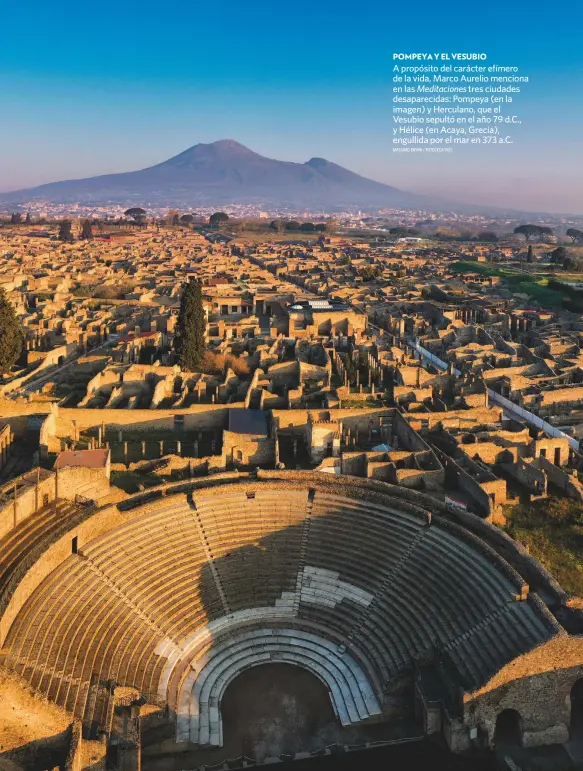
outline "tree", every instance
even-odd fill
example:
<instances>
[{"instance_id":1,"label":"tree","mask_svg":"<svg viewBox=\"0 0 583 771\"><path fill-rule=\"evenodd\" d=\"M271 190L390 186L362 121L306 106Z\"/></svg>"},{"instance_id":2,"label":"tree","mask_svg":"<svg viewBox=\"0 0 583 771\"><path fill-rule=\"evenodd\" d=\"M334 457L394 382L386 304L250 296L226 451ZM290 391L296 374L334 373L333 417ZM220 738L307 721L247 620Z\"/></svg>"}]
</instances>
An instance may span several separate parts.
<instances>
[{"instance_id":1,"label":"tree","mask_svg":"<svg viewBox=\"0 0 583 771\"><path fill-rule=\"evenodd\" d=\"M206 323L203 303L201 283L192 279L182 285L182 292L179 312L174 337L174 348L179 357L180 366L187 371L193 371L201 364L205 351L205 335Z\"/></svg>"},{"instance_id":2,"label":"tree","mask_svg":"<svg viewBox=\"0 0 583 771\"><path fill-rule=\"evenodd\" d=\"M91 240L93 237L92 223L89 219L85 219L82 223L82 228L80 238L84 240Z\"/></svg>"},{"instance_id":3,"label":"tree","mask_svg":"<svg viewBox=\"0 0 583 771\"><path fill-rule=\"evenodd\" d=\"M61 221L59 228L58 239L64 242L72 242L74 239L72 231L72 224L71 220L65 219Z\"/></svg>"},{"instance_id":4,"label":"tree","mask_svg":"<svg viewBox=\"0 0 583 771\"><path fill-rule=\"evenodd\" d=\"M532 244L530 244L528 248L526 260L527 263L532 263L534 262L534 258Z\"/></svg>"},{"instance_id":5,"label":"tree","mask_svg":"<svg viewBox=\"0 0 583 771\"><path fill-rule=\"evenodd\" d=\"M21 224L22 222L22 214L20 213L12 213L10 223L13 224Z\"/></svg>"},{"instance_id":6,"label":"tree","mask_svg":"<svg viewBox=\"0 0 583 771\"><path fill-rule=\"evenodd\" d=\"M285 224L285 229L288 231L298 231L300 228L300 222L292 220L291 221L287 221Z\"/></svg>"},{"instance_id":7,"label":"tree","mask_svg":"<svg viewBox=\"0 0 583 771\"><path fill-rule=\"evenodd\" d=\"M541 226L529 224L519 226L514 229L514 234L524 235L528 243L534 238L536 238L540 241L549 236L553 236L553 229L547 226Z\"/></svg>"},{"instance_id":8,"label":"tree","mask_svg":"<svg viewBox=\"0 0 583 771\"><path fill-rule=\"evenodd\" d=\"M124 212L124 216L133 219L136 224L142 224L146 221L147 213L143 208L137 207L132 207Z\"/></svg>"},{"instance_id":9,"label":"tree","mask_svg":"<svg viewBox=\"0 0 583 771\"><path fill-rule=\"evenodd\" d=\"M180 223L184 225L188 225L192 224L194 220L194 216L191 214L185 214L180 217Z\"/></svg>"},{"instance_id":10,"label":"tree","mask_svg":"<svg viewBox=\"0 0 583 771\"><path fill-rule=\"evenodd\" d=\"M24 336L20 325L13 309L6 297L4 290L0 289L0 376L9 372L18 359L22 351Z\"/></svg>"},{"instance_id":11,"label":"tree","mask_svg":"<svg viewBox=\"0 0 583 771\"><path fill-rule=\"evenodd\" d=\"M31 224L31 221L30 212L27 212L24 222L24 224L29 225Z\"/></svg>"},{"instance_id":12,"label":"tree","mask_svg":"<svg viewBox=\"0 0 583 771\"><path fill-rule=\"evenodd\" d=\"M527 224L516 227L513 232L518 235L524 235L528 243L531 239L539 235L539 230L537 225Z\"/></svg>"},{"instance_id":13,"label":"tree","mask_svg":"<svg viewBox=\"0 0 583 771\"><path fill-rule=\"evenodd\" d=\"M583 231L575 228L570 228L566 231L566 235L571 238L573 243L583 240Z\"/></svg>"},{"instance_id":14,"label":"tree","mask_svg":"<svg viewBox=\"0 0 583 771\"><path fill-rule=\"evenodd\" d=\"M581 272L583 269L583 261L575 257L569 255L565 259L563 263L563 267L568 271L575 272Z\"/></svg>"},{"instance_id":15,"label":"tree","mask_svg":"<svg viewBox=\"0 0 583 771\"><path fill-rule=\"evenodd\" d=\"M359 274L363 280L367 282L372 281L379 277L382 271L379 267L370 266L366 266L359 271Z\"/></svg>"},{"instance_id":16,"label":"tree","mask_svg":"<svg viewBox=\"0 0 583 771\"><path fill-rule=\"evenodd\" d=\"M547 226L539 226L538 231L539 229L539 241L545 241L554 235L552 228Z\"/></svg>"},{"instance_id":17,"label":"tree","mask_svg":"<svg viewBox=\"0 0 583 771\"><path fill-rule=\"evenodd\" d=\"M389 234L401 237L405 237L409 236L412 237L420 235L420 231L416 228L398 227L394 227L389 229Z\"/></svg>"},{"instance_id":18,"label":"tree","mask_svg":"<svg viewBox=\"0 0 583 771\"><path fill-rule=\"evenodd\" d=\"M226 223L229 219L229 217L226 213L222 212L215 212L210 216L209 221L210 226L218 226L222 223Z\"/></svg>"},{"instance_id":19,"label":"tree","mask_svg":"<svg viewBox=\"0 0 583 771\"><path fill-rule=\"evenodd\" d=\"M303 232L314 232L316 229L314 223L310 222L305 222L300 225L300 230Z\"/></svg>"},{"instance_id":20,"label":"tree","mask_svg":"<svg viewBox=\"0 0 583 771\"><path fill-rule=\"evenodd\" d=\"M491 231L483 231L478 234L477 239L479 241L486 242L490 242L494 243L498 241L498 237L497 234Z\"/></svg>"},{"instance_id":21,"label":"tree","mask_svg":"<svg viewBox=\"0 0 583 771\"><path fill-rule=\"evenodd\" d=\"M556 264L563 265L565 261L568 257L568 250L564 247L560 246L553 250L550 255L550 260L552 264Z\"/></svg>"}]
</instances>

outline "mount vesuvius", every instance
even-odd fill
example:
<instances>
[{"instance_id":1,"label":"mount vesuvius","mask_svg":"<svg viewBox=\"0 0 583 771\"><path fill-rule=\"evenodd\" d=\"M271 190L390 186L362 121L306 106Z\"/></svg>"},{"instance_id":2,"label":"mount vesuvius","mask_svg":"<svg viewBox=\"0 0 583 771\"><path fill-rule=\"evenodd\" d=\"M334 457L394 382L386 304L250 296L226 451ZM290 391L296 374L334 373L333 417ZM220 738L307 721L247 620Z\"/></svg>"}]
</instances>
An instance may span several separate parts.
<instances>
[{"instance_id":1,"label":"mount vesuvius","mask_svg":"<svg viewBox=\"0 0 583 771\"><path fill-rule=\"evenodd\" d=\"M0 194L0 201L15 204L36 200L58 203L108 204L155 206L182 206L238 204L278 205L309 209L326 209L356 207L424 208L437 203L433 200L370 180L322 158L313 158L305 163L286 162L267 158L232 140L221 140L208 144L198 144L161 163L142 170L45 184L38 187Z\"/></svg>"}]
</instances>

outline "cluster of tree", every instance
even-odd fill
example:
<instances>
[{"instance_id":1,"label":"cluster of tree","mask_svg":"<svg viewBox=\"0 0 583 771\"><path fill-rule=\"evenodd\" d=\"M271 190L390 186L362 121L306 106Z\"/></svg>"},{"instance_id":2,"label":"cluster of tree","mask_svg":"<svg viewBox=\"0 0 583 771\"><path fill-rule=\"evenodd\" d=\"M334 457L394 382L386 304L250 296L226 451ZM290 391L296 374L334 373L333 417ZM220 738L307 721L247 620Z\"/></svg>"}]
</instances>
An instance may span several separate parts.
<instances>
[{"instance_id":1,"label":"cluster of tree","mask_svg":"<svg viewBox=\"0 0 583 771\"><path fill-rule=\"evenodd\" d=\"M529 224L521 225L515 228L513 232L518 235L524 235L528 243L535 239L542 242L548 237L553 235L553 231L551 227Z\"/></svg>"},{"instance_id":2,"label":"cluster of tree","mask_svg":"<svg viewBox=\"0 0 583 771\"><path fill-rule=\"evenodd\" d=\"M379 277L382 273L381 267L376 266L366 266L359 271L360 277L365 281L371 281Z\"/></svg>"},{"instance_id":3,"label":"cluster of tree","mask_svg":"<svg viewBox=\"0 0 583 771\"><path fill-rule=\"evenodd\" d=\"M583 257L579 257L572 255L565 247L561 246L553 250L550 254L550 260L552 264L558 265L562 266L565 270L572 272L583 272Z\"/></svg>"},{"instance_id":4,"label":"cluster of tree","mask_svg":"<svg viewBox=\"0 0 583 771\"><path fill-rule=\"evenodd\" d=\"M130 219L137 225L145 225L147 217L147 212L143 208L137 207L132 207L125 211L124 214L125 217Z\"/></svg>"},{"instance_id":5,"label":"cluster of tree","mask_svg":"<svg viewBox=\"0 0 583 771\"><path fill-rule=\"evenodd\" d=\"M199 281L192 279L183 284L179 312L174 335L174 350L178 356L181 369L188 371L194 371L201 364L205 351L205 332L206 324L202 294L202 288Z\"/></svg>"},{"instance_id":6,"label":"cluster of tree","mask_svg":"<svg viewBox=\"0 0 583 771\"><path fill-rule=\"evenodd\" d=\"M583 241L583 231L575 228L570 228L566 231L566 235L571 238L573 243L577 243Z\"/></svg>"},{"instance_id":7,"label":"cluster of tree","mask_svg":"<svg viewBox=\"0 0 583 771\"><path fill-rule=\"evenodd\" d=\"M250 369L247 361L232 354L222 354L209 351L205 351L198 368L202 372L214 375L223 375L229 367L235 375L241 378L247 378L250 374Z\"/></svg>"},{"instance_id":8,"label":"cluster of tree","mask_svg":"<svg viewBox=\"0 0 583 771\"><path fill-rule=\"evenodd\" d=\"M483 231L477 234L477 240L483 242L487 242L494 243L498 241L498 237L496 233L492 231Z\"/></svg>"},{"instance_id":9,"label":"cluster of tree","mask_svg":"<svg viewBox=\"0 0 583 771\"><path fill-rule=\"evenodd\" d=\"M229 221L229 216L224 212L214 212L209 218L209 225L214 226L219 226Z\"/></svg>"},{"instance_id":10,"label":"cluster of tree","mask_svg":"<svg viewBox=\"0 0 583 771\"><path fill-rule=\"evenodd\" d=\"M394 227L389 229L389 234L399 237L416 237L421 235L421 231L415 228L399 227Z\"/></svg>"},{"instance_id":11,"label":"cluster of tree","mask_svg":"<svg viewBox=\"0 0 583 771\"><path fill-rule=\"evenodd\" d=\"M291 220L275 220L270 223L270 228L278 232L326 232L328 226L324 223L305 222L301 223L299 221Z\"/></svg>"},{"instance_id":12,"label":"cluster of tree","mask_svg":"<svg viewBox=\"0 0 583 771\"><path fill-rule=\"evenodd\" d=\"M20 225L18 224L30 225L32 221L28 211L24 217L21 213L16 212L11 214L10 223L12 225Z\"/></svg>"},{"instance_id":13,"label":"cluster of tree","mask_svg":"<svg viewBox=\"0 0 583 771\"><path fill-rule=\"evenodd\" d=\"M567 271L576 272L583 272L583 258L569 256L563 261L563 266Z\"/></svg>"},{"instance_id":14,"label":"cluster of tree","mask_svg":"<svg viewBox=\"0 0 583 771\"><path fill-rule=\"evenodd\" d=\"M120 300L132 292L134 285L127 282L123 282L116 285L109 284L105 285L98 284L96 285L87 285L79 286L75 291L75 295L79 297L84 297L96 299L116 299Z\"/></svg>"},{"instance_id":15,"label":"cluster of tree","mask_svg":"<svg viewBox=\"0 0 583 771\"><path fill-rule=\"evenodd\" d=\"M569 252L565 247L561 246L553 250L550 254L550 263L558 265L564 265L565 260L569 259Z\"/></svg>"},{"instance_id":16,"label":"cluster of tree","mask_svg":"<svg viewBox=\"0 0 583 771\"><path fill-rule=\"evenodd\" d=\"M22 352L24 341L24 334L15 313L4 292L4 290L0 289L0 376L8 373L17 361Z\"/></svg>"}]
</instances>

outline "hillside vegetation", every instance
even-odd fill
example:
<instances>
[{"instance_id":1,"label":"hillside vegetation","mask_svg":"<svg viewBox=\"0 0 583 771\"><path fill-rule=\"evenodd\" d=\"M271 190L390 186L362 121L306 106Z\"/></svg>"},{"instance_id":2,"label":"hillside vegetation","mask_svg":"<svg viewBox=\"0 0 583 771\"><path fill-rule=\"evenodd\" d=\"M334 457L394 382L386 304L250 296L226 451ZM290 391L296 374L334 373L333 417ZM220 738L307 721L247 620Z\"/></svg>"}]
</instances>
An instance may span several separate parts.
<instances>
[{"instance_id":1,"label":"hillside vegetation","mask_svg":"<svg viewBox=\"0 0 583 771\"><path fill-rule=\"evenodd\" d=\"M552 497L528 504L520 504L506 508L505 513L508 521L506 529L510 536L527 546L532 556L541 562L546 569L555 577L566 591L583 596L583 507L580 503L560 497Z\"/></svg>"}]
</instances>

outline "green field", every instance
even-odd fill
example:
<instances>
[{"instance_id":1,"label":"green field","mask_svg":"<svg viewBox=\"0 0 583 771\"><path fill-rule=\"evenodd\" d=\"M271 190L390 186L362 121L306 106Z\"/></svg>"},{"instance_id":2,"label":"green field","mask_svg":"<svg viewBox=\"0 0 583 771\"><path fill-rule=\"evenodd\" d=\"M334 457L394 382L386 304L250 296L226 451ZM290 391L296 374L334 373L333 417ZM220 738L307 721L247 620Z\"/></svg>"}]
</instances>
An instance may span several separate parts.
<instances>
[{"instance_id":1,"label":"green field","mask_svg":"<svg viewBox=\"0 0 583 771\"><path fill-rule=\"evenodd\" d=\"M461 275L469 273L475 273L488 276L498 276L505 281L510 291L527 294L535 301L546 307L565 307L564 295L555 289L549 288L549 276L530 273L507 268L497 268L487 264L462 261L452 264L452 270Z\"/></svg>"}]
</instances>

